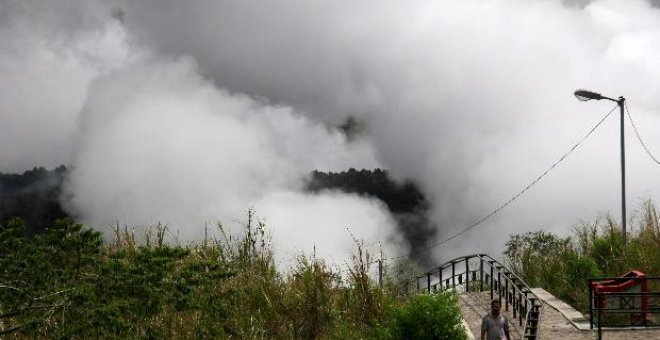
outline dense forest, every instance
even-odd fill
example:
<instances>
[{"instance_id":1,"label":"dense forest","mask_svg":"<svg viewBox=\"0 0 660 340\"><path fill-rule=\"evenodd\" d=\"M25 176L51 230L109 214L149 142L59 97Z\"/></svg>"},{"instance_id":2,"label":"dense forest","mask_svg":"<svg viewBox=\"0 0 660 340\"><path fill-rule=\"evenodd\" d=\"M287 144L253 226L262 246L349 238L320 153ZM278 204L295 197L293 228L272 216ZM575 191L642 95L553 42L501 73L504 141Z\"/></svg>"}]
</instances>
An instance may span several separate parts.
<instances>
[{"instance_id":1,"label":"dense forest","mask_svg":"<svg viewBox=\"0 0 660 340\"><path fill-rule=\"evenodd\" d=\"M5 225L13 217L20 217L25 221L27 234L34 234L42 231L47 227L51 227L57 219L68 217L61 205L59 199L67 169L62 165L52 170L48 170L42 167L36 167L21 174L0 174L0 225Z\"/></svg>"},{"instance_id":2,"label":"dense forest","mask_svg":"<svg viewBox=\"0 0 660 340\"><path fill-rule=\"evenodd\" d=\"M357 170L352 168L347 171L339 173L313 171L311 180L308 186L309 190L315 192L325 189L336 189L350 193L356 193L373 197L382 200L393 213L407 213L428 210L428 203L423 195L412 182L408 181L401 183L393 181L386 170L382 170L378 168L374 170Z\"/></svg>"},{"instance_id":3,"label":"dense forest","mask_svg":"<svg viewBox=\"0 0 660 340\"><path fill-rule=\"evenodd\" d=\"M354 193L378 199L384 202L396 220L399 228L404 237L410 244L411 248L415 250L415 258L419 261L427 257L422 247L435 236L436 229L427 218L427 212L430 206L428 201L413 182L405 181L400 183L393 180L386 170L379 169L371 170L357 170L352 168L345 172L338 173L313 171L308 187L308 191L315 192L330 189L334 189L349 193Z\"/></svg>"},{"instance_id":4,"label":"dense forest","mask_svg":"<svg viewBox=\"0 0 660 340\"><path fill-rule=\"evenodd\" d=\"M306 190L313 192L330 189L367 196L381 200L393 214L404 237L412 246L425 244L427 239L434 236L435 228L429 225L426 215L429 205L422 193L418 190L414 183L408 181L400 183L393 180L385 169L361 170L350 169L340 173L312 171ZM0 225L5 225L13 217L20 217L25 221L27 234L41 233L45 228L53 226L57 219L69 217L60 203L63 183L68 169L63 165L51 170L40 167L36 167L21 174L0 174Z\"/></svg>"}]
</instances>

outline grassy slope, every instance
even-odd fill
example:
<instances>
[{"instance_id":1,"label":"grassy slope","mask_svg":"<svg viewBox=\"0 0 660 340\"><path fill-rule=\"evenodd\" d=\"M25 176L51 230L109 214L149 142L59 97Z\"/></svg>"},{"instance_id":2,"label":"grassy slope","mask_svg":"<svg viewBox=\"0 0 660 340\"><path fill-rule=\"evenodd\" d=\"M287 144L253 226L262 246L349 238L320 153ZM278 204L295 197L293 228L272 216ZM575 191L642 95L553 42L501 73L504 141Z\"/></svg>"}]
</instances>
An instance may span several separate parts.
<instances>
[{"instance_id":1,"label":"grassy slope","mask_svg":"<svg viewBox=\"0 0 660 340\"><path fill-rule=\"evenodd\" d=\"M104 245L99 234L69 220L62 220L42 234L28 238L23 234L24 222L14 219L0 230L0 336L4 338L218 338L261 339L342 339L353 338L406 339L415 331L418 338L461 339L464 335L458 324L459 312L456 297L450 293L414 295L410 290L412 271L405 265L387 268L383 288L378 287L368 275L373 262L358 243L347 273L335 271L321 259L300 255L290 272L284 273L275 268L264 225L249 216L244 235L229 241L229 237L185 246L164 243L165 227L156 224L139 246L130 231L116 229L114 241Z\"/></svg>"}]
</instances>

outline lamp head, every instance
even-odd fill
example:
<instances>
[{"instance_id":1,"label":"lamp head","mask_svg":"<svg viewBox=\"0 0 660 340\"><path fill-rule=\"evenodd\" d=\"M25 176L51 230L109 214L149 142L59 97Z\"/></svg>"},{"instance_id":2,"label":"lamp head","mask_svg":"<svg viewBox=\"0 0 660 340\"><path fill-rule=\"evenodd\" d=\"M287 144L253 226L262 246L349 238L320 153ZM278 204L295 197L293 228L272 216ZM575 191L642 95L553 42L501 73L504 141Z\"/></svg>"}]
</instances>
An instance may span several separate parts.
<instances>
[{"instance_id":1,"label":"lamp head","mask_svg":"<svg viewBox=\"0 0 660 340\"><path fill-rule=\"evenodd\" d=\"M579 89L574 92L574 94L578 100L583 101L587 101L593 99L598 100L606 98L601 95L601 94L582 89Z\"/></svg>"}]
</instances>

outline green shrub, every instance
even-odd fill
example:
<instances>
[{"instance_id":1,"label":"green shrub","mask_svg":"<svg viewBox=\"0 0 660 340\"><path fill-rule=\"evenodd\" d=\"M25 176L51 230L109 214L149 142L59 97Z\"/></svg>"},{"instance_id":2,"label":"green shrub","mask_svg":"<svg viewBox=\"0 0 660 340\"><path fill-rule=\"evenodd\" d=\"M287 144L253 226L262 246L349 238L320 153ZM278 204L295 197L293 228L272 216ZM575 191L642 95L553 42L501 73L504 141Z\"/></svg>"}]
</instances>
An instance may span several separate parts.
<instances>
[{"instance_id":1,"label":"green shrub","mask_svg":"<svg viewBox=\"0 0 660 340\"><path fill-rule=\"evenodd\" d=\"M461 314L457 294L445 290L444 292L418 294L411 297L408 302L393 310L388 321L378 332L377 337L383 339L437 339L458 340L467 339L466 331L461 323Z\"/></svg>"},{"instance_id":2,"label":"green shrub","mask_svg":"<svg viewBox=\"0 0 660 340\"><path fill-rule=\"evenodd\" d=\"M564 274L566 281L565 288L562 289L560 298L572 304L580 310L586 310L588 307L588 299L589 299L587 287L588 279L593 278L602 277L602 273L592 257L572 255L567 255L564 270Z\"/></svg>"}]
</instances>

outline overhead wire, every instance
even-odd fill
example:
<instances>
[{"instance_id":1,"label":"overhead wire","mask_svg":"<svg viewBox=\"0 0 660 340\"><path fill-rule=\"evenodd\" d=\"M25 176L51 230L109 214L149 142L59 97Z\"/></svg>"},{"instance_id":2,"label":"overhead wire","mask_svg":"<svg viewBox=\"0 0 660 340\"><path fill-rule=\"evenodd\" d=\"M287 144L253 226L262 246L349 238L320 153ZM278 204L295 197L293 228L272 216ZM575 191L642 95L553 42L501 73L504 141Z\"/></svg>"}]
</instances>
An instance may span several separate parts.
<instances>
[{"instance_id":1,"label":"overhead wire","mask_svg":"<svg viewBox=\"0 0 660 340\"><path fill-rule=\"evenodd\" d=\"M458 237L475 228L498 213L521 196L537 183L565 159L597 129L614 111L619 106L617 105L612 108L607 114L602 117L594 127L571 148L565 153L561 157L539 176L511 198L491 212L483 217L475 223L447 237L441 241L417 250L428 250L448 242ZM411 257L412 253L408 254L389 258L382 260L395 260L397 259Z\"/></svg>"},{"instance_id":2,"label":"overhead wire","mask_svg":"<svg viewBox=\"0 0 660 340\"><path fill-rule=\"evenodd\" d=\"M637 137L637 138L644 149L649 156L656 164L660 165L660 161L653 155L644 142L641 137L628 108L627 104L624 103L625 108L629 119Z\"/></svg>"}]
</instances>

